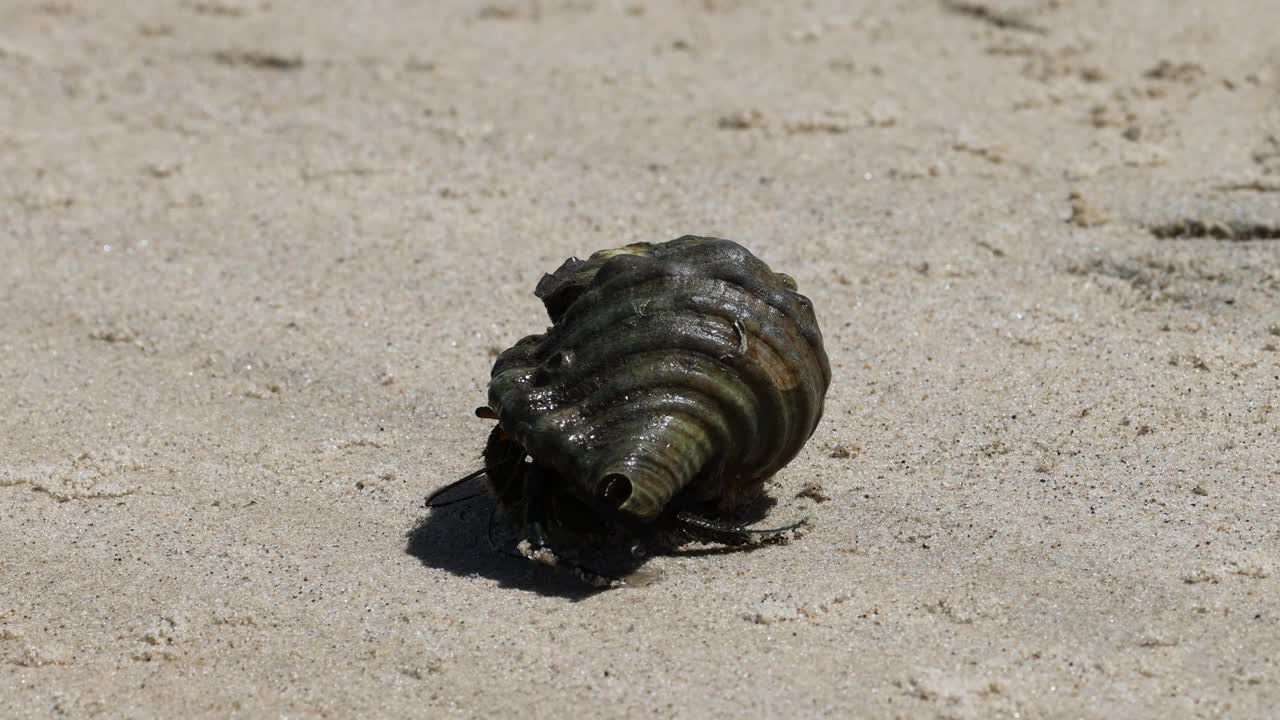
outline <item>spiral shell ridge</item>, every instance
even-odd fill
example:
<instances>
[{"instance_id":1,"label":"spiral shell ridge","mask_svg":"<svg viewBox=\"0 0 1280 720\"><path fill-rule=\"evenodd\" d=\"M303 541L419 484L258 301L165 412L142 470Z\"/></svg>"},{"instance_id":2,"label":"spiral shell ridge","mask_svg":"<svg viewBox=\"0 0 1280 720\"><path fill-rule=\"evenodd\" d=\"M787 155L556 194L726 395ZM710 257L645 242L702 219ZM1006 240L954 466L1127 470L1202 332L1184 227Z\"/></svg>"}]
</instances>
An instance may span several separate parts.
<instances>
[{"instance_id":1,"label":"spiral shell ridge","mask_svg":"<svg viewBox=\"0 0 1280 720\"><path fill-rule=\"evenodd\" d=\"M536 293L544 301L553 324L544 335L528 336L498 357L491 377L489 405L497 412L501 426L539 462L550 465L587 495L616 499L619 510L641 519L652 519L678 494L687 491L694 500L726 504L775 473L797 454L820 421L831 372L812 307L788 276L776 273L740 245L727 240L687 236L662 244L641 243L594 254L587 260L570 259L540 282Z\"/></svg>"}]
</instances>

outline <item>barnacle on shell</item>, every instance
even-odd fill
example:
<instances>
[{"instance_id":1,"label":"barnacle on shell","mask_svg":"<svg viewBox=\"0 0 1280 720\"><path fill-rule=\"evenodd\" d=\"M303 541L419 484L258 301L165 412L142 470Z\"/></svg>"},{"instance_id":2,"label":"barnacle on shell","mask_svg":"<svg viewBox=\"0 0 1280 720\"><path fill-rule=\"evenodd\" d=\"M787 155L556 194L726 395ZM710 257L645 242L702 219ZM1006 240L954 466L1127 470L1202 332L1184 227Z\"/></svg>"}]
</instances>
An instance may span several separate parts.
<instances>
[{"instance_id":1,"label":"barnacle on shell","mask_svg":"<svg viewBox=\"0 0 1280 720\"><path fill-rule=\"evenodd\" d=\"M539 544L561 531L607 534L612 528L652 525L684 506L727 510L757 494L764 482L796 456L819 423L831 372L812 305L788 275L775 272L743 247L729 240L687 236L664 243L639 243L596 253L586 260L572 258L539 282L535 294L544 302L553 325L543 334L526 337L498 356L492 371L487 405L499 420L486 449L489 484L500 504Z\"/></svg>"}]
</instances>

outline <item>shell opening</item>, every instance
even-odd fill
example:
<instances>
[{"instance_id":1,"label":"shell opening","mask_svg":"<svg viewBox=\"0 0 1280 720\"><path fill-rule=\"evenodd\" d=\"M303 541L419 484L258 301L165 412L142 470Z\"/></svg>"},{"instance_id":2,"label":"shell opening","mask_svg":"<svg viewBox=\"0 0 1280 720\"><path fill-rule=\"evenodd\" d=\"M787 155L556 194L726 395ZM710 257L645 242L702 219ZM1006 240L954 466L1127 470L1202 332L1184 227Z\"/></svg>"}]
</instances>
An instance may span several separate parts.
<instances>
[{"instance_id":1,"label":"shell opening","mask_svg":"<svg viewBox=\"0 0 1280 720\"><path fill-rule=\"evenodd\" d=\"M597 497L604 503L613 508L620 508L631 496L633 489L631 481L624 475L617 473L611 473L603 477L597 485Z\"/></svg>"}]
</instances>

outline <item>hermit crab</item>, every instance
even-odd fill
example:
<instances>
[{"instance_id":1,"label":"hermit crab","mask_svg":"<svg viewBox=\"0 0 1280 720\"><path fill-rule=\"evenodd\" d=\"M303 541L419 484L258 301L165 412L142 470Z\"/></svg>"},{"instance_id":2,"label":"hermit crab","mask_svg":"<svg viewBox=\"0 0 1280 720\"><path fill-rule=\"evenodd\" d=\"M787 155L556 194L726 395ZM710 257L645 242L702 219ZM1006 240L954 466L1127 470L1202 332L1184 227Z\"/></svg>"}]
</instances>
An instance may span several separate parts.
<instances>
[{"instance_id":1,"label":"hermit crab","mask_svg":"<svg viewBox=\"0 0 1280 720\"><path fill-rule=\"evenodd\" d=\"M687 236L661 243L640 243L594 253L586 260L571 258L537 284L535 295L543 301L552 323L545 333L526 337L498 356L492 370L487 404L475 414L497 421L484 448L484 468L432 494L427 506L439 507L441 494L482 474L501 514L515 533L519 555L566 568L594 584L613 580L580 561L583 548L615 547L638 557L670 546L679 536L732 545L792 529L758 530L731 520L736 510L760 497L764 482L795 457L819 424L831 372L813 309L790 276L775 272L738 243L718 238Z\"/></svg>"}]
</instances>

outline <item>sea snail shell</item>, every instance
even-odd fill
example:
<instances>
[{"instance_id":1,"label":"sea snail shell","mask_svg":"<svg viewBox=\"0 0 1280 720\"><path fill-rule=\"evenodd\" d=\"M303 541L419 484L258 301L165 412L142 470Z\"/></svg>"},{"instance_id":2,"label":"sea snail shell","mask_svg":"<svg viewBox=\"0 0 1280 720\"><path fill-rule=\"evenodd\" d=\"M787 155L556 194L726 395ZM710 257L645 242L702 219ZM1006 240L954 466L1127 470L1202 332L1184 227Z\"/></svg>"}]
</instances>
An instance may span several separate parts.
<instances>
[{"instance_id":1,"label":"sea snail shell","mask_svg":"<svg viewBox=\"0 0 1280 720\"><path fill-rule=\"evenodd\" d=\"M556 524L552 515L587 515L632 525L654 523L675 507L701 507L724 511L757 494L764 482L795 457L818 426L831 370L811 304L788 275L776 273L742 246L729 240L689 236L658 244L643 243L597 252L585 261L572 257L540 281L535 293L544 303L553 324L545 334L527 336L497 357L489 384L488 407L499 421L486 450L489 483L501 506L529 522Z\"/></svg>"}]
</instances>

